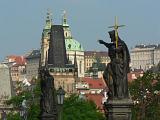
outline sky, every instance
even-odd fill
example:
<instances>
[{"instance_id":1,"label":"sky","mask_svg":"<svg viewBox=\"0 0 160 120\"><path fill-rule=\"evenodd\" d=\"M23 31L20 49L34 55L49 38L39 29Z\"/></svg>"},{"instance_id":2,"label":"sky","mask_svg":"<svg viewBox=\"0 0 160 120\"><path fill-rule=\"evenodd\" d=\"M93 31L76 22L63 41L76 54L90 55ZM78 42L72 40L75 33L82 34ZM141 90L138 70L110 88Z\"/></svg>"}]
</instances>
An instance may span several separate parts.
<instances>
[{"instance_id":1,"label":"sky","mask_svg":"<svg viewBox=\"0 0 160 120\"><path fill-rule=\"evenodd\" d=\"M160 7L160 0L0 0L0 61L2 61L6 56L11 55L23 55L33 49L40 49L41 36L45 23L47 9L50 9L53 15L53 24L61 24L63 9L67 12L68 25L69 24L71 29L73 38L80 42L85 50L90 50L103 51L108 50L102 45L98 44L97 40L102 39L107 42L111 42L107 31L113 30L107 27L114 25L115 16L119 17L118 18L118 24L122 24L126 26L118 30L120 38L124 40L130 49L139 44L156 44L160 43L160 13L159 15Z\"/></svg>"}]
</instances>

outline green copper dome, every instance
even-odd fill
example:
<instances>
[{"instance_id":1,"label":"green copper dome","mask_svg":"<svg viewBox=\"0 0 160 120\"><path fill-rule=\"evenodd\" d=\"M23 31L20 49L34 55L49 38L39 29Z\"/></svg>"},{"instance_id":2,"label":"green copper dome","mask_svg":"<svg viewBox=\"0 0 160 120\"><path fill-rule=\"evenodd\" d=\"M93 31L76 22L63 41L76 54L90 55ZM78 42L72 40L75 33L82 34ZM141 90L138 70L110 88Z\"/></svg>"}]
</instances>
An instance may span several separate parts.
<instances>
[{"instance_id":1,"label":"green copper dome","mask_svg":"<svg viewBox=\"0 0 160 120\"><path fill-rule=\"evenodd\" d=\"M79 42L74 39L70 38L72 39L65 39L66 50L69 51L84 51L83 47L82 46Z\"/></svg>"}]
</instances>

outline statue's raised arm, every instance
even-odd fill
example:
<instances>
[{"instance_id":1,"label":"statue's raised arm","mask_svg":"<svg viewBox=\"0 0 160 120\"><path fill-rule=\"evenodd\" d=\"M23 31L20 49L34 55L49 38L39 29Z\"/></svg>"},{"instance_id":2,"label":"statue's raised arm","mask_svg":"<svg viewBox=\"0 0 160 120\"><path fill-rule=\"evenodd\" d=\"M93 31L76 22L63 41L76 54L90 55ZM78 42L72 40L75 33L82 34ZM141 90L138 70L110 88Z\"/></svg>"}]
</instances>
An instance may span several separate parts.
<instances>
[{"instance_id":1,"label":"statue's raised arm","mask_svg":"<svg viewBox=\"0 0 160 120\"><path fill-rule=\"evenodd\" d=\"M108 49L111 45L111 43L104 42L103 40L98 40L99 43L105 45Z\"/></svg>"}]
</instances>

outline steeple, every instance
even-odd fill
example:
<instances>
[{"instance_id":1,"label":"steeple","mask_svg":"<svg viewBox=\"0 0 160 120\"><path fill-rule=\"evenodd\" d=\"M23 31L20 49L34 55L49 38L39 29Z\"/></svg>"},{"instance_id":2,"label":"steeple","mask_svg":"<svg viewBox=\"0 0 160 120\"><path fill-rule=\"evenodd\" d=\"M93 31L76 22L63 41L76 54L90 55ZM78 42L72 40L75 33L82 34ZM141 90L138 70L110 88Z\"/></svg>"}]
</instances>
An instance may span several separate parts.
<instances>
[{"instance_id":1,"label":"steeple","mask_svg":"<svg viewBox=\"0 0 160 120\"><path fill-rule=\"evenodd\" d=\"M50 11L49 10L48 8L47 13L46 22L42 33L41 46L41 66L45 66L45 61L47 56L48 57L48 56L47 53L48 55L49 44L50 34L52 23L52 19L51 18L52 16Z\"/></svg>"},{"instance_id":2,"label":"steeple","mask_svg":"<svg viewBox=\"0 0 160 120\"><path fill-rule=\"evenodd\" d=\"M44 29L47 29L45 30L50 29L51 29L52 21L52 14L48 8L47 12L46 23Z\"/></svg>"},{"instance_id":3,"label":"steeple","mask_svg":"<svg viewBox=\"0 0 160 120\"><path fill-rule=\"evenodd\" d=\"M63 12L62 21L62 27L63 25L65 39L71 39L72 38L71 31L68 24L67 23L67 17L65 9Z\"/></svg>"},{"instance_id":4,"label":"steeple","mask_svg":"<svg viewBox=\"0 0 160 120\"><path fill-rule=\"evenodd\" d=\"M63 12L62 23L63 26L69 26L67 23L67 17L65 9Z\"/></svg>"}]
</instances>

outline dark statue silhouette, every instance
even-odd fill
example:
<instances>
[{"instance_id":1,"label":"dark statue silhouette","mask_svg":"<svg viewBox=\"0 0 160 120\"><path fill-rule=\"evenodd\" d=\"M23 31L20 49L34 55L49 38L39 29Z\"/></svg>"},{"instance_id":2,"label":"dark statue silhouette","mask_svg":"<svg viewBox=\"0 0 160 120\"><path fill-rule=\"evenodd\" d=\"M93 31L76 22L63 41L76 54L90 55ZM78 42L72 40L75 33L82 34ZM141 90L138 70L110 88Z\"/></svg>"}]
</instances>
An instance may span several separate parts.
<instances>
[{"instance_id":1,"label":"dark statue silhouette","mask_svg":"<svg viewBox=\"0 0 160 120\"><path fill-rule=\"evenodd\" d=\"M128 90L128 85L127 74L129 71L129 66L130 58L129 51L125 42L120 39L118 35L118 43L116 48L116 43L115 30L108 32L110 36L111 40L111 43L107 43L102 40L97 41L101 44L105 45L108 49L108 54L110 58L111 61L110 62L105 69L103 74L103 78L104 78L107 85L109 89L108 96L109 94L109 98L114 99L128 98L129 97Z\"/></svg>"},{"instance_id":2,"label":"dark statue silhouette","mask_svg":"<svg viewBox=\"0 0 160 120\"><path fill-rule=\"evenodd\" d=\"M46 67L42 67L39 72L40 78L41 92L41 96L40 105L41 111L40 116L41 120L56 120L54 119L56 115L56 107L54 93L55 89L54 91L54 80L53 76L50 75L49 71Z\"/></svg>"}]
</instances>

